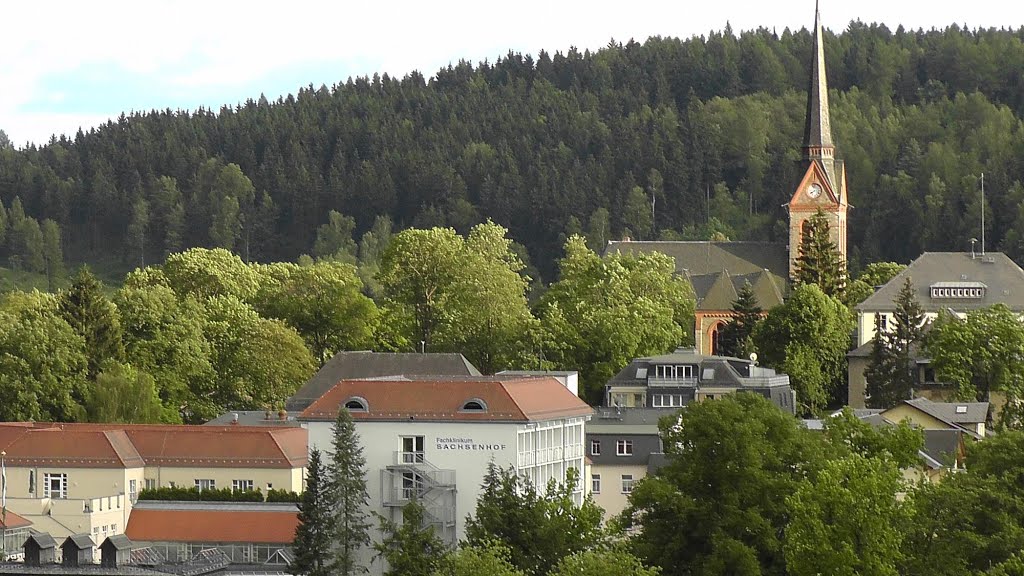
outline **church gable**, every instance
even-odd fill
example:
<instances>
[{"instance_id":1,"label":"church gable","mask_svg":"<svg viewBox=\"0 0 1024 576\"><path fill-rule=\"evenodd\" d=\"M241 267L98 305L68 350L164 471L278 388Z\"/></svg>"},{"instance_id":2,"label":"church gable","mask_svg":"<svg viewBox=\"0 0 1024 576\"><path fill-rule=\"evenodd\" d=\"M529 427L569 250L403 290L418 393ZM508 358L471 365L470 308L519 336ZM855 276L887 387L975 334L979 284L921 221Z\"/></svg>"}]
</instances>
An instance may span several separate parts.
<instances>
[{"instance_id":1,"label":"church gable","mask_svg":"<svg viewBox=\"0 0 1024 576\"><path fill-rule=\"evenodd\" d=\"M841 202L838 193L833 188L827 175L819 163L811 161L794 193L789 204L790 209L804 209L815 210L819 208L827 208L839 206Z\"/></svg>"}]
</instances>

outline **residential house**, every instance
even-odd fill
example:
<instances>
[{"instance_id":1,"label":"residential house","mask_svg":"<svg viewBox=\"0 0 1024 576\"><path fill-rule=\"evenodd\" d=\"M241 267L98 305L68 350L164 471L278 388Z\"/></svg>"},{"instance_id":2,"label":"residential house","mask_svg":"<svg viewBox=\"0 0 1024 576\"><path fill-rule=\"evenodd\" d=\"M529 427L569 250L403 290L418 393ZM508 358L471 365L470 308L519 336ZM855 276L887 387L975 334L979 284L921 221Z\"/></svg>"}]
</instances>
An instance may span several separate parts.
<instances>
[{"instance_id":1,"label":"residential house","mask_svg":"<svg viewBox=\"0 0 1024 576\"><path fill-rule=\"evenodd\" d=\"M591 495L596 503L604 509L606 522L617 516L627 507L629 495L637 482L654 472L664 463L664 455L659 426L660 419L675 414L678 409L630 408L606 408L598 408L594 418L586 424L586 438L587 456L590 462L589 478Z\"/></svg>"},{"instance_id":2,"label":"residential house","mask_svg":"<svg viewBox=\"0 0 1024 576\"><path fill-rule=\"evenodd\" d=\"M883 331L892 329L896 298L906 279L910 278L916 299L921 306L928 322L934 320L942 310L962 318L973 311L1000 304L1019 314L1024 314L1024 270L1003 253L925 252L905 269L855 308L857 316L857 348L848 355L848 402L851 407L865 407L866 379L864 375L875 333L876 316ZM914 391L918 394L938 398L946 396L950 386L937 381L929 358L916 346L912 351L917 368L920 388ZM1003 401L996 398L997 408Z\"/></svg>"},{"instance_id":3,"label":"residential house","mask_svg":"<svg viewBox=\"0 0 1024 576\"><path fill-rule=\"evenodd\" d=\"M605 406L628 408L680 408L695 400L712 399L739 391L746 391L764 396L789 413L796 413L795 398L788 376L757 365L752 359L700 355L692 348L680 348L671 354L635 359L605 385Z\"/></svg>"},{"instance_id":4,"label":"residential house","mask_svg":"<svg viewBox=\"0 0 1024 576\"><path fill-rule=\"evenodd\" d=\"M386 353L366 351L343 351L337 353L286 402L285 409L290 412L299 413L321 397L342 380L377 378L396 376L481 376L480 371L459 353Z\"/></svg>"},{"instance_id":5,"label":"residential house","mask_svg":"<svg viewBox=\"0 0 1024 576\"><path fill-rule=\"evenodd\" d=\"M510 467L539 487L551 481L564 482L571 467L582 475L585 471L584 426L593 410L554 377L446 377L341 381L305 409L298 418L309 431L310 444L329 454L337 412L342 405L351 412L366 460L369 511L399 521L402 507L414 497L425 506L429 521L444 541L452 546L465 537L465 517L473 513L488 466ZM581 503L587 486L579 486L574 497ZM383 569L379 561L370 568L378 575ZM374 526L371 537L379 541L378 529ZM367 551L366 563L373 556Z\"/></svg>"},{"instance_id":6,"label":"residential house","mask_svg":"<svg viewBox=\"0 0 1024 576\"><path fill-rule=\"evenodd\" d=\"M925 430L939 430L948 429L961 430L972 438L981 439L986 436L986 424L989 418L990 403L986 402L937 402L924 398L914 398L881 412L881 416L891 422L909 420L912 424Z\"/></svg>"}]
</instances>

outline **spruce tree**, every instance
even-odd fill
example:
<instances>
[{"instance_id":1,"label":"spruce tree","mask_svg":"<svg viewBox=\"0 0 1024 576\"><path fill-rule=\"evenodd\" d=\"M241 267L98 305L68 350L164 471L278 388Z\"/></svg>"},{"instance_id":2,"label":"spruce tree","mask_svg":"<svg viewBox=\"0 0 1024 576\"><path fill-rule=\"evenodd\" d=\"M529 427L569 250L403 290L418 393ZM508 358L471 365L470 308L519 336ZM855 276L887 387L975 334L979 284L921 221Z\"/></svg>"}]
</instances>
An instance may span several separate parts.
<instances>
[{"instance_id":1,"label":"spruce tree","mask_svg":"<svg viewBox=\"0 0 1024 576\"><path fill-rule=\"evenodd\" d=\"M70 287L60 295L59 304L60 314L85 341L88 358L88 375L91 380L100 372L102 363L107 360L123 361L124 349L122 338L122 330L116 308L104 294L99 280L89 271L88 267L83 266L76 275Z\"/></svg>"},{"instance_id":2,"label":"spruce tree","mask_svg":"<svg viewBox=\"0 0 1024 576\"><path fill-rule=\"evenodd\" d=\"M333 514L334 551L330 568L332 573L342 576L350 576L367 572L367 568L360 564L360 550L370 544L369 531L368 495L366 485L365 459L352 417L348 410L341 406L334 427L334 437L332 441L333 459L328 468L329 479L330 507Z\"/></svg>"},{"instance_id":3,"label":"spruce tree","mask_svg":"<svg viewBox=\"0 0 1024 576\"><path fill-rule=\"evenodd\" d=\"M880 314L876 315L875 322L876 335L865 376L867 381L867 406L874 408L889 408L904 400L910 399L916 382L915 363L912 354L912 348L923 340L925 314L915 295L911 279L907 277L894 301L895 307L892 317L892 325L890 330L883 330L881 326Z\"/></svg>"},{"instance_id":4,"label":"spruce tree","mask_svg":"<svg viewBox=\"0 0 1024 576\"><path fill-rule=\"evenodd\" d=\"M384 559L387 564L386 576L432 576L448 550L433 528L427 522L427 512L423 505L414 498L402 508L402 525L380 516L381 531L384 535L382 542L374 546L380 558Z\"/></svg>"},{"instance_id":5,"label":"spruce tree","mask_svg":"<svg viewBox=\"0 0 1024 576\"><path fill-rule=\"evenodd\" d=\"M293 545L294 559L290 567L290 573L305 576L330 576L331 549L333 534L333 515L330 504L332 497L328 489L327 471L322 462L320 450L313 449L310 455L307 471L306 487L299 503L298 524Z\"/></svg>"},{"instance_id":6,"label":"spruce tree","mask_svg":"<svg viewBox=\"0 0 1024 576\"><path fill-rule=\"evenodd\" d=\"M720 341L723 356L746 357L754 351L752 335L757 325L762 320L763 312L749 282L745 282L736 299L732 304L733 317L722 330Z\"/></svg>"},{"instance_id":7,"label":"spruce tree","mask_svg":"<svg viewBox=\"0 0 1024 576\"><path fill-rule=\"evenodd\" d=\"M805 222L797 259L794 282L798 285L807 284L816 284L826 295L844 299L847 275L845 260L830 236L830 226L826 215L820 208L812 217Z\"/></svg>"}]
</instances>

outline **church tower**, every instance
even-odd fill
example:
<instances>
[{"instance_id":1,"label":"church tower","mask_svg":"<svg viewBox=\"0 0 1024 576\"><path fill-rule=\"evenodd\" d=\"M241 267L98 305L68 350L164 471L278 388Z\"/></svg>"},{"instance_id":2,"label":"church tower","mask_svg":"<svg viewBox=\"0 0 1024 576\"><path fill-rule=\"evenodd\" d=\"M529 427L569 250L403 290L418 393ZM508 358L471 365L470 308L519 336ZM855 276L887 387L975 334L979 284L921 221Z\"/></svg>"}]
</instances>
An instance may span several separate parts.
<instances>
[{"instance_id":1,"label":"church tower","mask_svg":"<svg viewBox=\"0 0 1024 576\"><path fill-rule=\"evenodd\" d=\"M794 276L796 260L798 256L804 223L820 209L828 216L832 239L845 261L847 254L847 217L848 203L844 162L835 158L835 151L831 133L822 27L818 7L816 3L811 64L801 165L805 172L788 205L790 231L789 244L790 278Z\"/></svg>"}]
</instances>

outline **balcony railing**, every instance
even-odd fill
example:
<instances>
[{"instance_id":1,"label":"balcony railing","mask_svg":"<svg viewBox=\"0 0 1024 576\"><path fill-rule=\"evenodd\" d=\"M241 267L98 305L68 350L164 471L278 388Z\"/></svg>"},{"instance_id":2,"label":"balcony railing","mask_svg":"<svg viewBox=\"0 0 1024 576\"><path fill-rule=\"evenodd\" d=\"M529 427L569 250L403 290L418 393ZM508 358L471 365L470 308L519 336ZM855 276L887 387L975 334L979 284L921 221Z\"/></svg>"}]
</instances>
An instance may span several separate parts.
<instances>
[{"instance_id":1,"label":"balcony railing","mask_svg":"<svg viewBox=\"0 0 1024 576\"><path fill-rule=\"evenodd\" d=\"M696 385L698 381L696 377L677 377L673 378L661 377L648 377L647 382L648 387L669 387L692 386Z\"/></svg>"}]
</instances>

